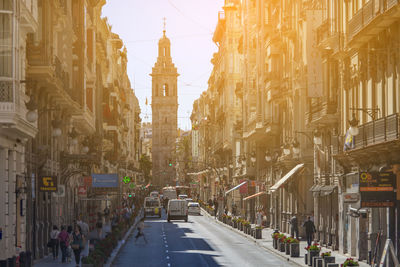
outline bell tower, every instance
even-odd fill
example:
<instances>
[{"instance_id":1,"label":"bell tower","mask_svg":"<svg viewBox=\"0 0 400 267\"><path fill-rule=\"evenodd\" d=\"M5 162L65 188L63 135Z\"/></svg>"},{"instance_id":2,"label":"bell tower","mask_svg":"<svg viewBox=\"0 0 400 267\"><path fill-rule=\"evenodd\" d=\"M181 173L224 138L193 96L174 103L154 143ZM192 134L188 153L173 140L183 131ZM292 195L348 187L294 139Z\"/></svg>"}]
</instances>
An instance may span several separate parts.
<instances>
[{"instance_id":1,"label":"bell tower","mask_svg":"<svg viewBox=\"0 0 400 267\"><path fill-rule=\"evenodd\" d=\"M175 178L175 159L173 158L175 153L175 143L177 136L177 112L178 108L177 89L177 78L179 75L171 57L171 45L170 40L166 37L165 20L164 25L163 35L158 44L158 54L157 61L152 69L151 77L152 75L152 171L153 183L161 186L172 185Z\"/></svg>"}]
</instances>

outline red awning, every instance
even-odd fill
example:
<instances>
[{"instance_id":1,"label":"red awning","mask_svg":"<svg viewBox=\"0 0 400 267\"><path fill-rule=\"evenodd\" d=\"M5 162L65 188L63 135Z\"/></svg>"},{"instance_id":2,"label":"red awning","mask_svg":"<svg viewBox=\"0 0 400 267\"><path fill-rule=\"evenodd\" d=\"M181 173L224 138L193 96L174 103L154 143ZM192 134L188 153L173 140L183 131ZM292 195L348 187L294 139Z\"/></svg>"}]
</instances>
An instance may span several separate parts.
<instances>
[{"instance_id":1,"label":"red awning","mask_svg":"<svg viewBox=\"0 0 400 267\"><path fill-rule=\"evenodd\" d=\"M264 192L260 192L247 197L242 200L244 201L249 200L253 198L257 197L264 194L267 194L267 192L263 191Z\"/></svg>"}]
</instances>

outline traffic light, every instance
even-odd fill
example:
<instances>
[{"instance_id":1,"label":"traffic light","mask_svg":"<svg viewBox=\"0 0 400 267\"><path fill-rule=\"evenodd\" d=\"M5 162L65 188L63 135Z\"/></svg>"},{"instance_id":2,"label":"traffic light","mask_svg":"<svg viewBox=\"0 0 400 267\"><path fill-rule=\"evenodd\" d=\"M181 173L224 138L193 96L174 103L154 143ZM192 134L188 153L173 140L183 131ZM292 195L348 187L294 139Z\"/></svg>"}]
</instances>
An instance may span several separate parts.
<instances>
[{"instance_id":1,"label":"traffic light","mask_svg":"<svg viewBox=\"0 0 400 267\"><path fill-rule=\"evenodd\" d=\"M172 167L173 165L171 159L169 159L168 164L169 167Z\"/></svg>"},{"instance_id":2,"label":"traffic light","mask_svg":"<svg viewBox=\"0 0 400 267\"><path fill-rule=\"evenodd\" d=\"M131 194L133 193L129 193L128 196L130 198L132 198L133 195Z\"/></svg>"}]
</instances>

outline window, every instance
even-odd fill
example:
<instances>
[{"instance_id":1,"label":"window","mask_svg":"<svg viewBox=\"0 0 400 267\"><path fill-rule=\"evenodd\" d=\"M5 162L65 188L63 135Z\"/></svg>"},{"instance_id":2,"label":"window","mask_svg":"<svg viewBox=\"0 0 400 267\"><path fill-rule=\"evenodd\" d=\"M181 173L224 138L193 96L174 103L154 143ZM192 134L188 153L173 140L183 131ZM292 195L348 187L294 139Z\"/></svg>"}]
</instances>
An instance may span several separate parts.
<instances>
[{"instance_id":1,"label":"window","mask_svg":"<svg viewBox=\"0 0 400 267\"><path fill-rule=\"evenodd\" d=\"M13 43L12 24L12 0L0 0L0 77L4 77L11 78L12 76L12 52L13 54L12 47Z\"/></svg>"},{"instance_id":2,"label":"window","mask_svg":"<svg viewBox=\"0 0 400 267\"><path fill-rule=\"evenodd\" d=\"M164 84L163 87L163 96L168 96L169 95L168 90L168 84Z\"/></svg>"}]
</instances>

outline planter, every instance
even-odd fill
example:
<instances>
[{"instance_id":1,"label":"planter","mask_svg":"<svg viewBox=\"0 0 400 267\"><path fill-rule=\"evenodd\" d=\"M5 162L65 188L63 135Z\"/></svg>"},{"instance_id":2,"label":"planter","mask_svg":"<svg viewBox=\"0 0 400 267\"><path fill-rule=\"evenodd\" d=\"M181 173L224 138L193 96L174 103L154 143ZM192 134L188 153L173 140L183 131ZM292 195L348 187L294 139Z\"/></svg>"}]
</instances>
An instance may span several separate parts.
<instances>
[{"instance_id":1,"label":"planter","mask_svg":"<svg viewBox=\"0 0 400 267\"><path fill-rule=\"evenodd\" d=\"M260 229L256 228L255 233L255 238L258 239L262 239L262 229Z\"/></svg>"},{"instance_id":2,"label":"planter","mask_svg":"<svg viewBox=\"0 0 400 267\"><path fill-rule=\"evenodd\" d=\"M223 217L222 220L223 223L226 224L226 217Z\"/></svg>"},{"instance_id":3,"label":"planter","mask_svg":"<svg viewBox=\"0 0 400 267\"><path fill-rule=\"evenodd\" d=\"M305 260L305 265L308 265L308 253L305 253L304 262Z\"/></svg>"},{"instance_id":4,"label":"planter","mask_svg":"<svg viewBox=\"0 0 400 267\"><path fill-rule=\"evenodd\" d=\"M286 255L290 255L290 243L285 243L285 253Z\"/></svg>"},{"instance_id":5,"label":"planter","mask_svg":"<svg viewBox=\"0 0 400 267\"><path fill-rule=\"evenodd\" d=\"M327 267L328 265L328 263L335 263L335 257L333 256L325 256L324 258L323 256L324 264L323 263L324 267Z\"/></svg>"},{"instance_id":6,"label":"planter","mask_svg":"<svg viewBox=\"0 0 400 267\"><path fill-rule=\"evenodd\" d=\"M238 228L238 224L237 221L233 221L233 226L234 228Z\"/></svg>"},{"instance_id":7,"label":"planter","mask_svg":"<svg viewBox=\"0 0 400 267\"><path fill-rule=\"evenodd\" d=\"M281 252L285 252L285 243L284 242L280 242L280 247L279 251Z\"/></svg>"},{"instance_id":8,"label":"planter","mask_svg":"<svg viewBox=\"0 0 400 267\"><path fill-rule=\"evenodd\" d=\"M278 248L278 240L277 239L273 239L273 248L276 249Z\"/></svg>"},{"instance_id":9,"label":"planter","mask_svg":"<svg viewBox=\"0 0 400 267\"><path fill-rule=\"evenodd\" d=\"M290 246L290 256L293 257L299 257L300 255L300 244L298 243L291 243ZM304 263L307 264L307 263L308 262ZM306 256L305 258L307 258Z\"/></svg>"},{"instance_id":10,"label":"planter","mask_svg":"<svg viewBox=\"0 0 400 267\"><path fill-rule=\"evenodd\" d=\"M255 235L255 229L254 228L250 228L250 232L249 230L250 233L249 233L253 238Z\"/></svg>"},{"instance_id":11,"label":"planter","mask_svg":"<svg viewBox=\"0 0 400 267\"><path fill-rule=\"evenodd\" d=\"M323 261L321 257L320 256L316 256L314 257L313 258L312 263L312 267L322 267L322 263Z\"/></svg>"},{"instance_id":12,"label":"planter","mask_svg":"<svg viewBox=\"0 0 400 267\"><path fill-rule=\"evenodd\" d=\"M319 255L319 250L317 251L311 250L309 251L308 252L308 261L307 261L309 266L312 266L313 262L313 258L316 257L320 256Z\"/></svg>"}]
</instances>

